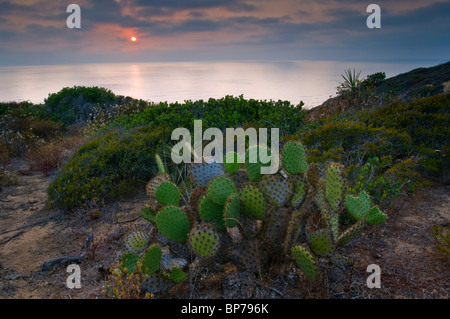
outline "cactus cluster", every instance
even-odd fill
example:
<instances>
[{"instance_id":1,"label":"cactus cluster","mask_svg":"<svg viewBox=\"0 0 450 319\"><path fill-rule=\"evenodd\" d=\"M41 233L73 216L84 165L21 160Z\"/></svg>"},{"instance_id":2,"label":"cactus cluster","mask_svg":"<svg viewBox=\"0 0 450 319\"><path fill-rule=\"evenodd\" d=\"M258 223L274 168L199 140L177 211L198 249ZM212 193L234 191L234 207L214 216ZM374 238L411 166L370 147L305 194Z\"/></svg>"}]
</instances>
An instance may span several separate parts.
<instances>
[{"instance_id":1,"label":"cactus cluster","mask_svg":"<svg viewBox=\"0 0 450 319\"><path fill-rule=\"evenodd\" d=\"M223 263L231 261L248 271L265 272L270 264L293 261L310 280L317 280L321 274L321 266L333 264L342 269L352 262L339 253L339 248L352 240L368 225L378 225L386 221L386 215L377 207L372 206L369 195L363 192L357 196L346 193L347 187L343 167L336 163L329 163L326 167L307 163L305 150L300 141L286 142L282 150L279 170L273 175L261 175L260 168L271 163L262 163L258 154L256 163L250 163L250 147L247 151L244 165L239 165L236 152L225 155L223 165L207 159L200 164L191 164L190 175L195 187L190 200L181 204L180 194L162 163L158 164L161 172L147 184L147 192L152 201L142 212L142 217L155 225L159 233L170 242L185 246L198 260L215 260ZM153 246L147 251L143 261L144 269L152 274L147 284L164 285L164 279L170 278L177 283L187 275L179 268L174 268L162 279L157 276L156 260L161 257L159 251ZM149 244L134 234L127 242L130 252L139 252ZM346 227L340 223L340 217L343 213L353 217L354 223ZM253 151L262 150L270 154L270 149L265 146L256 146ZM128 256L128 261L136 260Z\"/></svg>"}]
</instances>

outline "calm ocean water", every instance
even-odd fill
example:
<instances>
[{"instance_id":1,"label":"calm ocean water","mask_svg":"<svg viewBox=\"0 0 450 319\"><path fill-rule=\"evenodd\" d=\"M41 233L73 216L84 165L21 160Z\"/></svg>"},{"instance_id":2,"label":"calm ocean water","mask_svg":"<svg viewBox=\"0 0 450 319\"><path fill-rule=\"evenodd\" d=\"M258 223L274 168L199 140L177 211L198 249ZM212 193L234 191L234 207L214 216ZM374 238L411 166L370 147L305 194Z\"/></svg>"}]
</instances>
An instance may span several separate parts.
<instances>
[{"instance_id":1,"label":"calm ocean water","mask_svg":"<svg viewBox=\"0 0 450 319\"><path fill-rule=\"evenodd\" d=\"M342 80L341 75L345 69L350 68L362 71L361 76L363 77L373 73L383 71L389 77L420 67L427 67L439 64L435 62L399 63L356 63L329 61L307 61L259 62L180 62L95 64L44 66L0 67L0 102L19 101L29 101L40 104L51 93L57 92L64 87L81 86L96 86L108 88L116 94L152 101L182 102L189 99L193 100L223 97L229 95L237 96L243 94L245 98L283 100L297 104L302 100L307 108L317 106L336 93L336 88Z\"/></svg>"}]
</instances>

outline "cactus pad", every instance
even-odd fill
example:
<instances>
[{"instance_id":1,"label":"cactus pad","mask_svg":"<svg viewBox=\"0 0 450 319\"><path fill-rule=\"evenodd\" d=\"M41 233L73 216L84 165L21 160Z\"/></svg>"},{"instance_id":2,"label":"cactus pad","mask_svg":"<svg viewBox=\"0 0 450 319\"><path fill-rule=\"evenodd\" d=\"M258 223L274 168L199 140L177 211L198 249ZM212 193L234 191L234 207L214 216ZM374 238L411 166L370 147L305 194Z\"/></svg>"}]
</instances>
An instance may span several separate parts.
<instances>
[{"instance_id":1,"label":"cactus pad","mask_svg":"<svg viewBox=\"0 0 450 319\"><path fill-rule=\"evenodd\" d=\"M279 174L275 174L273 175L264 175L258 184L258 187L271 204L276 205L274 206L280 207L284 206L289 198L293 191L293 187Z\"/></svg>"},{"instance_id":2,"label":"cactus pad","mask_svg":"<svg viewBox=\"0 0 450 319\"><path fill-rule=\"evenodd\" d=\"M302 179L298 179L295 184L294 193L291 199L291 205L295 208L299 207L302 203L304 200L306 196L306 185Z\"/></svg>"},{"instance_id":3,"label":"cactus pad","mask_svg":"<svg viewBox=\"0 0 450 319\"><path fill-rule=\"evenodd\" d=\"M204 159L203 163L197 164L192 164L190 168L191 176L194 182L197 187L205 186L206 188L210 182L212 180L218 176L224 175L223 165L212 160L208 159Z\"/></svg>"},{"instance_id":4,"label":"cactus pad","mask_svg":"<svg viewBox=\"0 0 450 319\"><path fill-rule=\"evenodd\" d=\"M232 180L224 176L219 176L210 182L208 190L208 195L212 201L218 205L224 205L229 195L233 193L237 193L237 188Z\"/></svg>"},{"instance_id":5,"label":"cactus pad","mask_svg":"<svg viewBox=\"0 0 450 319\"><path fill-rule=\"evenodd\" d=\"M149 207L144 207L141 211L141 216L146 220L152 223L155 223L156 221L156 214L157 214L155 210Z\"/></svg>"},{"instance_id":6,"label":"cactus pad","mask_svg":"<svg viewBox=\"0 0 450 319\"><path fill-rule=\"evenodd\" d=\"M161 184L160 184L156 190L156 198L158 202L165 206L178 206L180 201L180 194L178 188L174 183L170 182L165 182Z\"/></svg>"},{"instance_id":7,"label":"cactus pad","mask_svg":"<svg viewBox=\"0 0 450 319\"><path fill-rule=\"evenodd\" d=\"M217 252L219 247L220 240L219 235L215 232L211 226L206 224L202 224L196 228L191 231L189 238L190 245L195 254L201 257L210 257L214 256Z\"/></svg>"},{"instance_id":8,"label":"cactus pad","mask_svg":"<svg viewBox=\"0 0 450 319\"><path fill-rule=\"evenodd\" d=\"M332 239L331 234L327 231L323 230L319 230L309 235L309 241L310 247L313 253L318 256L323 257L331 257L335 249Z\"/></svg>"},{"instance_id":9,"label":"cactus pad","mask_svg":"<svg viewBox=\"0 0 450 319\"><path fill-rule=\"evenodd\" d=\"M366 224L365 220L361 220L351 226L342 233L339 237L337 241L337 245L339 246L343 246L350 242L353 239L358 235L359 235Z\"/></svg>"},{"instance_id":10,"label":"cactus pad","mask_svg":"<svg viewBox=\"0 0 450 319\"><path fill-rule=\"evenodd\" d=\"M370 210L367 216L367 218L366 220L369 225L378 225L383 223L387 218L387 216L376 206L371 209Z\"/></svg>"},{"instance_id":11,"label":"cactus pad","mask_svg":"<svg viewBox=\"0 0 450 319\"><path fill-rule=\"evenodd\" d=\"M249 178L250 182L258 182L263 175L261 173L261 167L267 167L271 165L270 160L267 164L263 164L260 159L260 151L261 151L268 156L271 156L271 150L265 146L253 146L248 149L246 153L245 162L245 166L247 174ZM252 163L253 159L251 154L255 154L256 161Z\"/></svg>"},{"instance_id":12,"label":"cactus pad","mask_svg":"<svg viewBox=\"0 0 450 319\"><path fill-rule=\"evenodd\" d=\"M240 199L238 194L236 193L232 193L228 198L226 203L225 204L224 210L223 217L226 227L231 228L235 227L238 223L240 219Z\"/></svg>"},{"instance_id":13,"label":"cactus pad","mask_svg":"<svg viewBox=\"0 0 450 319\"><path fill-rule=\"evenodd\" d=\"M371 202L369 196L366 192L362 192L358 197L351 195L346 196L345 204L347 208L349 213L354 219L358 221L364 219L367 215L370 209Z\"/></svg>"},{"instance_id":14,"label":"cactus pad","mask_svg":"<svg viewBox=\"0 0 450 319\"><path fill-rule=\"evenodd\" d=\"M137 268L137 261L139 261L139 257L137 254L133 253L126 253L122 255L120 259L121 263L121 265L120 269L126 273L133 273Z\"/></svg>"},{"instance_id":15,"label":"cactus pad","mask_svg":"<svg viewBox=\"0 0 450 319\"><path fill-rule=\"evenodd\" d=\"M320 179L319 165L317 163L313 163L309 165L309 166L307 174L307 178L310 185L314 187L317 187Z\"/></svg>"},{"instance_id":16,"label":"cactus pad","mask_svg":"<svg viewBox=\"0 0 450 319\"><path fill-rule=\"evenodd\" d=\"M149 275L157 271L160 267L161 260L162 256L162 251L160 246L158 245L152 245L147 251L144 256L142 260L142 270L144 273Z\"/></svg>"},{"instance_id":17,"label":"cactus pad","mask_svg":"<svg viewBox=\"0 0 450 319\"><path fill-rule=\"evenodd\" d=\"M171 177L166 173L162 173L164 174L159 174L149 181L146 187L146 191L148 196L152 197L156 197L156 191L159 185L160 185L165 182L169 182L171 181Z\"/></svg>"},{"instance_id":18,"label":"cactus pad","mask_svg":"<svg viewBox=\"0 0 450 319\"><path fill-rule=\"evenodd\" d=\"M341 269L344 270L349 266L352 265L352 260L342 255L340 255L336 254L332 256L330 260L332 264Z\"/></svg>"},{"instance_id":19,"label":"cactus pad","mask_svg":"<svg viewBox=\"0 0 450 319\"><path fill-rule=\"evenodd\" d=\"M167 173L167 171L163 162L161 158L158 154L155 155L155 159L158 169L159 173Z\"/></svg>"},{"instance_id":20,"label":"cactus pad","mask_svg":"<svg viewBox=\"0 0 450 319\"><path fill-rule=\"evenodd\" d=\"M227 172L232 175L238 171L240 166L240 159L238 154L234 152L230 152L226 154L224 158L224 167Z\"/></svg>"},{"instance_id":21,"label":"cactus pad","mask_svg":"<svg viewBox=\"0 0 450 319\"><path fill-rule=\"evenodd\" d=\"M164 277L163 275L154 273L154 274L149 275L147 279L143 282L142 287L143 291L148 293L155 294L166 291L173 287L174 283L173 281L169 279Z\"/></svg>"},{"instance_id":22,"label":"cactus pad","mask_svg":"<svg viewBox=\"0 0 450 319\"><path fill-rule=\"evenodd\" d=\"M345 187L344 181L341 175L342 173L342 169L340 165L335 163L330 163L327 168L326 173L326 181L325 194L328 201L331 206L334 210L338 210L339 205L343 200L344 193Z\"/></svg>"},{"instance_id":23,"label":"cactus pad","mask_svg":"<svg viewBox=\"0 0 450 319\"><path fill-rule=\"evenodd\" d=\"M219 229L225 229L225 224L223 218L224 209L224 205L218 205L212 201L208 195L205 195L201 200L199 206L199 210L200 218L205 221L210 221L212 220L216 222Z\"/></svg>"},{"instance_id":24,"label":"cactus pad","mask_svg":"<svg viewBox=\"0 0 450 319\"><path fill-rule=\"evenodd\" d=\"M298 266L302 270L306 277L312 280L316 280L318 273L317 262L309 251L305 247L301 246L294 246L291 250L292 255Z\"/></svg>"},{"instance_id":25,"label":"cactus pad","mask_svg":"<svg viewBox=\"0 0 450 319\"><path fill-rule=\"evenodd\" d=\"M189 220L187 216L180 208L173 206L168 206L159 212L156 217L156 224L159 231L165 236L169 239L177 242L184 243L186 240L189 232L190 226Z\"/></svg>"},{"instance_id":26,"label":"cactus pad","mask_svg":"<svg viewBox=\"0 0 450 319\"><path fill-rule=\"evenodd\" d=\"M293 174L305 174L308 170L308 164L307 164L305 151L302 143L298 142L287 142L284 146L282 152L282 161L283 167L288 173Z\"/></svg>"},{"instance_id":27,"label":"cactus pad","mask_svg":"<svg viewBox=\"0 0 450 319\"><path fill-rule=\"evenodd\" d=\"M179 283L184 281L188 278L187 277L184 271L178 267L173 267L171 270L170 278L176 283Z\"/></svg>"},{"instance_id":28,"label":"cactus pad","mask_svg":"<svg viewBox=\"0 0 450 319\"><path fill-rule=\"evenodd\" d=\"M263 195L261 191L256 187L252 185L247 185L242 188L240 193L240 197L242 212L247 215L261 220L265 218L267 208L265 200Z\"/></svg>"},{"instance_id":29,"label":"cactus pad","mask_svg":"<svg viewBox=\"0 0 450 319\"><path fill-rule=\"evenodd\" d=\"M135 253L139 253L143 251L147 246L149 242L148 237L144 232L140 231L133 231L126 237L125 241L125 245L129 252Z\"/></svg>"}]
</instances>

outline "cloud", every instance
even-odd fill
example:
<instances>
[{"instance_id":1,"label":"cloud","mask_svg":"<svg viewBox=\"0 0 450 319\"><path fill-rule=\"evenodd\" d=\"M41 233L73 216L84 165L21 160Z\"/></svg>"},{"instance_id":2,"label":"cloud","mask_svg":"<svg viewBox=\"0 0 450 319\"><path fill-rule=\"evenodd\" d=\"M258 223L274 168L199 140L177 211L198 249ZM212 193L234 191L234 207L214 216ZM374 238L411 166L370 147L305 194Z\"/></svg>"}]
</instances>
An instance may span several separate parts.
<instances>
[{"instance_id":1,"label":"cloud","mask_svg":"<svg viewBox=\"0 0 450 319\"><path fill-rule=\"evenodd\" d=\"M366 27L367 5L357 0L252 0L151 0L77 0L82 10L82 30L70 30L65 26L67 1L20 0L16 1L0 0L0 50L3 64L14 63L29 54L51 62L56 61L49 51L81 61L90 61L99 57L109 60L138 59L164 59L213 58L246 59L253 58L266 59L366 59L413 57L448 57L449 47L447 36L450 17L450 2L442 0L379 1L382 11L382 29L370 30ZM131 47L128 40L132 33L141 40Z\"/></svg>"}]
</instances>

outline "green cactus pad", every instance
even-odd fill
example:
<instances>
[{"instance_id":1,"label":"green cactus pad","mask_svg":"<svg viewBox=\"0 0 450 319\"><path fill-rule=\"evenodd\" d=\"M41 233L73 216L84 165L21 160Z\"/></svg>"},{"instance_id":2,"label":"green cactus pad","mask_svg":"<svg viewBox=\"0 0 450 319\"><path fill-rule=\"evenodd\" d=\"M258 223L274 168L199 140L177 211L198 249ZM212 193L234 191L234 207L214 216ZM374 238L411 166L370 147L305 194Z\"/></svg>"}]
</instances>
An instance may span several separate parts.
<instances>
[{"instance_id":1,"label":"green cactus pad","mask_svg":"<svg viewBox=\"0 0 450 319\"><path fill-rule=\"evenodd\" d=\"M210 182L208 190L208 195L212 201L218 205L224 205L229 195L233 193L237 193L237 189L233 181L227 177L223 176L219 176Z\"/></svg>"},{"instance_id":2,"label":"green cactus pad","mask_svg":"<svg viewBox=\"0 0 450 319\"><path fill-rule=\"evenodd\" d=\"M217 252L219 247L220 240L219 236L210 225L206 224L201 224L196 228L191 231L189 238L189 242L191 247L195 254L201 257L210 257L215 256Z\"/></svg>"},{"instance_id":3,"label":"green cactus pad","mask_svg":"<svg viewBox=\"0 0 450 319\"><path fill-rule=\"evenodd\" d=\"M148 237L144 232L140 231L132 231L125 239L125 245L129 252L136 253L138 253L144 250L147 246L149 242Z\"/></svg>"},{"instance_id":4,"label":"green cactus pad","mask_svg":"<svg viewBox=\"0 0 450 319\"><path fill-rule=\"evenodd\" d=\"M187 216L180 208L173 206L169 206L161 210L157 215L156 220L156 224L159 231L165 236L169 239L177 242L184 243L186 240L190 229L190 225L189 220Z\"/></svg>"},{"instance_id":5,"label":"green cactus pad","mask_svg":"<svg viewBox=\"0 0 450 319\"><path fill-rule=\"evenodd\" d=\"M199 210L200 218L204 221L216 221L218 229L225 229L225 223L223 218L224 210L224 205L218 205L210 199L209 195L205 195L201 200L199 206Z\"/></svg>"},{"instance_id":6,"label":"green cactus pad","mask_svg":"<svg viewBox=\"0 0 450 319\"><path fill-rule=\"evenodd\" d=\"M273 205L280 207L284 206L292 194L293 190L293 185L291 185L279 174L272 175L264 175L258 184L258 187L264 195L269 202Z\"/></svg>"},{"instance_id":7,"label":"green cactus pad","mask_svg":"<svg viewBox=\"0 0 450 319\"><path fill-rule=\"evenodd\" d=\"M227 172L232 175L238 171L240 166L240 159L238 154L234 152L230 152L226 154L224 158L224 167Z\"/></svg>"},{"instance_id":8,"label":"green cactus pad","mask_svg":"<svg viewBox=\"0 0 450 319\"><path fill-rule=\"evenodd\" d=\"M294 193L291 199L291 205L295 208L299 207L304 200L306 195L306 185L303 179L298 179L295 184Z\"/></svg>"},{"instance_id":9,"label":"green cactus pad","mask_svg":"<svg viewBox=\"0 0 450 319\"><path fill-rule=\"evenodd\" d=\"M195 185L198 187L205 187L209 185L210 181L217 177L225 174L223 169L223 165L212 160L208 159L204 159L203 163L198 164L196 163L190 165L190 173Z\"/></svg>"},{"instance_id":10,"label":"green cactus pad","mask_svg":"<svg viewBox=\"0 0 450 319\"><path fill-rule=\"evenodd\" d=\"M156 192L157 188L163 183L172 181L171 180L171 177L166 173L162 173L164 174L159 174L149 181L146 187L146 191L148 196L152 197L156 197Z\"/></svg>"},{"instance_id":11,"label":"green cactus pad","mask_svg":"<svg viewBox=\"0 0 450 319\"><path fill-rule=\"evenodd\" d=\"M161 262L162 255L162 251L160 246L158 245L152 245L147 251L144 256L142 260L142 270L144 273L149 275L159 270Z\"/></svg>"},{"instance_id":12,"label":"green cactus pad","mask_svg":"<svg viewBox=\"0 0 450 319\"><path fill-rule=\"evenodd\" d=\"M155 155L155 159L158 169L159 173L167 173L167 171L163 162L161 158L158 154Z\"/></svg>"},{"instance_id":13,"label":"green cactus pad","mask_svg":"<svg viewBox=\"0 0 450 319\"><path fill-rule=\"evenodd\" d=\"M228 198L224 208L224 214L223 216L226 227L231 228L235 227L238 223L240 220L240 198L238 194L236 193L232 193Z\"/></svg>"},{"instance_id":14,"label":"green cactus pad","mask_svg":"<svg viewBox=\"0 0 450 319\"><path fill-rule=\"evenodd\" d=\"M338 210L339 204L342 203L344 194L345 188L344 180L341 175L342 173L342 169L340 165L335 163L330 163L327 168L326 173L326 181L325 194L328 201L331 206L334 210Z\"/></svg>"},{"instance_id":15,"label":"green cactus pad","mask_svg":"<svg viewBox=\"0 0 450 319\"><path fill-rule=\"evenodd\" d=\"M144 207L141 211L141 216L146 220L152 223L155 223L156 221L156 214L157 214L155 210L150 207Z\"/></svg>"},{"instance_id":16,"label":"green cactus pad","mask_svg":"<svg viewBox=\"0 0 450 319\"><path fill-rule=\"evenodd\" d=\"M313 253L318 256L323 257L329 257L333 254L335 249L331 235L328 231L324 230L320 230L308 235L310 247Z\"/></svg>"},{"instance_id":17,"label":"green cactus pad","mask_svg":"<svg viewBox=\"0 0 450 319\"><path fill-rule=\"evenodd\" d=\"M170 278L176 283L180 283L186 280L187 279L187 275L186 274L183 270L178 267L173 267L171 270Z\"/></svg>"},{"instance_id":18,"label":"green cactus pad","mask_svg":"<svg viewBox=\"0 0 450 319\"><path fill-rule=\"evenodd\" d=\"M246 185L241 189L240 196L241 206L242 212L248 216L263 220L265 218L267 209L266 202L262 193L258 188L252 185Z\"/></svg>"},{"instance_id":19,"label":"green cactus pad","mask_svg":"<svg viewBox=\"0 0 450 319\"><path fill-rule=\"evenodd\" d=\"M139 257L137 254L133 253L126 253L122 255L120 259L121 265L120 269L126 273L133 273L137 268L137 261L139 261Z\"/></svg>"},{"instance_id":20,"label":"green cactus pad","mask_svg":"<svg viewBox=\"0 0 450 319\"><path fill-rule=\"evenodd\" d=\"M339 246L343 246L350 242L353 239L358 235L360 234L363 229L366 225L366 221L365 220L361 220L351 226L347 229L338 237L337 244Z\"/></svg>"},{"instance_id":21,"label":"green cactus pad","mask_svg":"<svg viewBox=\"0 0 450 319\"><path fill-rule=\"evenodd\" d=\"M248 177L250 182L258 182L264 174L261 174L261 167L268 167L271 165L271 161L265 164L260 161L260 151L262 150L263 154L267 154L267 156L271 156L271 152L269 148L265 146L253 146L248 149L246 153L245 162L245 166ZM252 159L251 154L254 152L256 155L256 162L251 163Z\"/></svg>"},{"instance_id":22,"label":"green cactus pad","mask_svg":"<svg viewBox=\"0 0 450 319\"><path fill-rule=\"evenodd\" d=\"M303 272L305 276L312 280L316 280L317 276L319 273L317 266L317 262L312 255L308 250L308 249L302 246L295 246L291 248L291 253L298 266Z\"/></svg>"},{"instance_id":23,"label":"green cactus pad","mask_svg":"<svg viewBox=\"0 0 450 319\"><path fill-rule=\"evenodd\" d=\"M288 173L293 174L305 174L308 170L308 165L306 160L306 156L304 148L301 142L287 142L284 146L282 152L282 161L283 167Z\"/></svg>"},{"instance_id":24,"label":"green cactus pad","mask_svg":"<svg viewBox=\"0 0 450 319\"><path fill-rule=\"evenodd\" d=\"M371 208L367 216L367 218L366 220L369 225L379 225L383 223L387 218L387 217L379 208L375 206L376 207Z\"/></svg>"},{"instance_id":25,"label":"green cactus pad","mask_svg":"<svg viewBox=\"0 0 450 319\"><path fill-rule=\"evenodd\" d=\"M357 197L350 195L346 196L345 204L347 208L349 213L354 219L358 221L366 218L368 213L369 212L371 203L369 195L365 192L363 192Z\"/></svg>"},{"instance_id":26,"label":"green cactus pad","mask_svg":"<svg viewBox=\"0 0 450 319\"><path fill-rule=\"evenodd\" d=\"M156 199L157 199L159 203L165 206L178 206L180 201L180 194L178 188L174 183L170 182L165 182L161 184L157 187L156 194Z\"/></svg>"}]
</instances>

